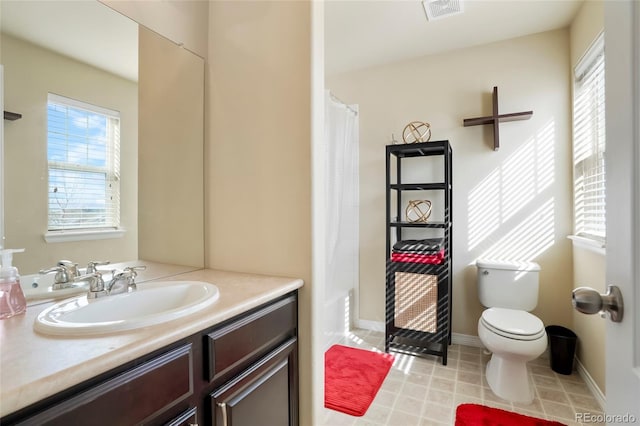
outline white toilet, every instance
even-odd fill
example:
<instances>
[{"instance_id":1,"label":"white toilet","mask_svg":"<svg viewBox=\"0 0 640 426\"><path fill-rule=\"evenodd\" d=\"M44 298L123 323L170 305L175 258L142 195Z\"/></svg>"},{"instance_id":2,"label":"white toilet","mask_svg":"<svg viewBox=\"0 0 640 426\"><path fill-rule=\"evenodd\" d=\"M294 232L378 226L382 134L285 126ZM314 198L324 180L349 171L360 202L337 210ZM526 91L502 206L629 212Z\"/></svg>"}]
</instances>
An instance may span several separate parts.
<instances>
[{"instance_id":1,"label":"white toilet","mask_svg":"<svg viewBox=\"0 0 640 426\"><path fill-rule=\"evenodd\" d=\"M487 308L483 313L478 324L478 334L482 343L493 354L486 368L486 377L491 390L499 397L514 402L531 403L534 398L534 391L527 372L526 363L540 356L547 348L547 338L543 321L528 312L536 307L538 299L539 275L540 266L535 263L522 263L482 260L476 260L478 274L478 290L480 302Z\"/></svg>"}]
</instances>

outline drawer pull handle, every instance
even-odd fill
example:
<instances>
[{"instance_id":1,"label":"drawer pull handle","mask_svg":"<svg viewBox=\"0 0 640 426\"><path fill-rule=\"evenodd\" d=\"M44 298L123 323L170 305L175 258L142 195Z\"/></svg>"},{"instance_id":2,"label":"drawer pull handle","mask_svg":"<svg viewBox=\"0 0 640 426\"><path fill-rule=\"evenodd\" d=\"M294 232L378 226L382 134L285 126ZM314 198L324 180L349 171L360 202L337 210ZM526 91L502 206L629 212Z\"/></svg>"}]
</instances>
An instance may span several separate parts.
<instances>
[{"instance_id":1,"label":"drawer pull handle","mask_svg":"<svg viewBox=\"0 0 640 426\"><path fill-rule=\"evenodd\" d=\"M223 423L223 426L228 426L227 410L227 406L226 403L217 403L221 410Z\"/></svg>"}]
</instances>

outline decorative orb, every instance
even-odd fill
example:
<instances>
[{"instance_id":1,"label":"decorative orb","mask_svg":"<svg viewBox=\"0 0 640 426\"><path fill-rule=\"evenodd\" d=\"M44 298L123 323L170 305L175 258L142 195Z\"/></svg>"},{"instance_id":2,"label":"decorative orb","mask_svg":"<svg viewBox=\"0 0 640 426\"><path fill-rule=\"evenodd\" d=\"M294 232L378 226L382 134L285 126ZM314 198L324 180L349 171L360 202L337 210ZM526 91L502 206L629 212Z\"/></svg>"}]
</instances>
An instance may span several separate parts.
<instances>
[{"instance_id":1,"label":"decorative orb","mask_svg":"<svg viewBox=\"0 0 640 426\"><path fill-rule=\"evenodd\" d=\"M431 131L429 123L417 121L413 121L406 125L403 131L403 139L405 143L411 143L428 142L431 137Z\"/></svg>"},{"instance_id":2,"label":"decorative orb","mask_svg":"<svg viewBox=\"0 0 640 426\"><path fill-rule=\"evenodd\" d=\"M417 222L422 223L426 223L431 214L432 208L432 204L430 200L410 200L406 208L405 212L407 221L412 223Z\"/></svg>"}]
</instances>

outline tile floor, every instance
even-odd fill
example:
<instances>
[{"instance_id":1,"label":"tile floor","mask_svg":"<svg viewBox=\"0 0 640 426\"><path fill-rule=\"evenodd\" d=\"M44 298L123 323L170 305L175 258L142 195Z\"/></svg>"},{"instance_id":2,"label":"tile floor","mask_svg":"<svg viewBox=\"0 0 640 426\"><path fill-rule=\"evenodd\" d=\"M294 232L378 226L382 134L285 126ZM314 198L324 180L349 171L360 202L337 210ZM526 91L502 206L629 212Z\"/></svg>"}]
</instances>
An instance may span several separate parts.
<instances>
[{"instance_id":1,"label":"tile floor","mask_svg":"<svg viewBox=\"0 0 640 426\"><path fill-rule=\"evenodd\" d=\"M462 403L477 403L540 418L555 420L568 425L581 425L576 414L587 413L594 415L602 414L601 408L583 380L577 373L568 376L555 373L550 369L548 358L542 357L529 363L530 374L535 385L536 397L530 405L513 403L500 399L491 392L484 376L485 367L490 357L479 348L452 344L449 350L448 365L443 367L439 357L426 358L395 354L396 360L375 399L365 415L361 417L350 416L333 410L324 409L324 426L407 426L452 425L455 419L455 408ZM341 338L335 343L366 349L384 351L384 333L362 330L353 330L350 335ZM599 423L587 423L591 426Z\"/></svg>"}]
</instances>

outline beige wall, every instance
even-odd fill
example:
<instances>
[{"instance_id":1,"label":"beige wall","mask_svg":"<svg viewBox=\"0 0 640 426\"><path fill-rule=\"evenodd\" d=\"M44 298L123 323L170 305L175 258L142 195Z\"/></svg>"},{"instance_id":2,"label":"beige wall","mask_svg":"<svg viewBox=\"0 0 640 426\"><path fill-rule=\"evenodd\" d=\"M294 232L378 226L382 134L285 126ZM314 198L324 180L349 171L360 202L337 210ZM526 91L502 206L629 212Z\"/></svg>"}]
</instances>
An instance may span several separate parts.
<instances>
[{"instance_id":1,"label":"beige wall","mask_svg":"<svg viewBox=\"0 0 640 426\"><path fill-rule=\"evenodd\" d=\"M139 99L140 103L139 122L139 257L146 260L192 266L204 266L204 187L203 177L204 159L204 60L147 29L140 26L139 35Z\"/></svg>"},{"instance_id":2,"label":"beige wall","mask_svg":"<svg viewBox=\"0 0 640 426\"><path fill-rule=\"evenodd\" d=\"M5 109L23 114L20 120L5 123L5 213L6 247L25 248L27 252L15 256L14 263L23 274L35 273L40 269L55 265L58 260L71 259L83 265L90 260L124 261L137 258L137 175L138 103L137 84L9 36L2 34L1 62L5 68ZM58 243L45 243L43 236L47 229L48 170L47 165L47 92L77 99L121 112L121 226L127 230L124 238L101 240Z\"/></svg>"},{"instance_id":3,"label":"beige wall","mask_svg":"<svg viewBox=\"0 0 640 426\"><path fill-rule=\"evenodd\" d=\"M300 293L299 317L300 323L300 424L311 424L311 271L311 6L309 2L214 2L210 2L209 67L207 77L208 115L209 135L207 141L205 177L206 201L206 266L219 269L298 277L306 282Z\"/></svg>"},{"instance_id":4,"label":"beige wall","mask_svg":"<svg viewBox=\"0 0 640 426\"><path fill-rule=\"evenodd\" d=\"M406 123L415 120L428 121L432 127L432 140L449 139L453 149L453 255L453 333L477 335L477 322L482 309L477 296L474 260L479 257L506 258L537 261L542 266L538 308L533 312L547 324L572 325L571 290L573 281L571 247L566 237L571 233L571 173L569 50L568 30L558 30L330 77L326 86L345 102L360 104L360 258L360 317L365 320L384 321L385 267L385 182L384 145L390 143L392 132L398 140ZM499 87L500 113L534 110L533 117L527 121L500 124L500 151L492 151L493 135L489 126L462 127L462 119L491 114L491 93L493 85ZM405 168L411 175L421 172L417 163Z\"/></svg>"},{"instance_id":5,"label":"beige wall","mask_svg":"<svg viewBox=\"0 0 640 426\"><path fill-rule=\"evenodd\" d=\"M208 13L209 1L164 0L160 1L119 0L98 0L102 3L169 39L178 44L182 44L185 48L202 57L206 57L208 41Z\"/></svg>"},{"instance_id":6,"label":"beige wall","mask_svg":"<svg viewBox=\"0 0 640 426\"><path fill-rule=\"evenodd\" d=\"M570 38L571 64L572 68L575 66L596 38L604 29L604 2L601 0L585 0L573 21L570 28Z\"/></svg>"},{"instance_id":7,"label":"beige wall","mask_svg":"<svg viewBox=\"0 0 640 426\"><path fill-rule=\"evenodd\" d=\"M573 316L574 330L578 337L577 356L603 393L605 392L605 339L606 321L598 315L587 315L574 311ZM571 62L572 70L592 43L604 28L604 3L600 1L586 1L579 11L570 29L571 49ZM606 256L588 249L574 246L573 252L574 266L574 277L573 288L587 286L598 290L602 293L606 292L605 276L606 270Z\"/></svg>"},{"instance_id":8,"label":"beige wall","mask_svg":"<svg viewBox=\"0 0 640 426\"><path fill-rule=\"evenodd\" d=\"M194 2L170 1L163 5L139 2L102 0L111 7L175 41L184 41L185 47L210 60L206 65L205 112L205 267L301 277L306 283L300 294L300 424L311 424L311 285L311 246L310 69L310 4L306 2ZM201 7L206 4L209 14ZM202 26L206 16L207 26Z\"/></svg>"}]
</instances>

